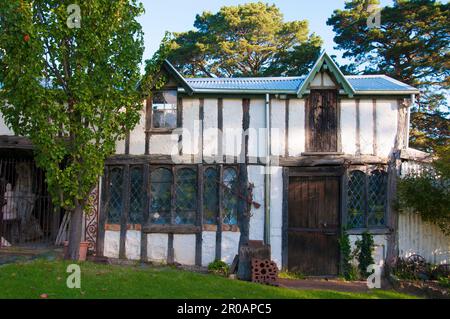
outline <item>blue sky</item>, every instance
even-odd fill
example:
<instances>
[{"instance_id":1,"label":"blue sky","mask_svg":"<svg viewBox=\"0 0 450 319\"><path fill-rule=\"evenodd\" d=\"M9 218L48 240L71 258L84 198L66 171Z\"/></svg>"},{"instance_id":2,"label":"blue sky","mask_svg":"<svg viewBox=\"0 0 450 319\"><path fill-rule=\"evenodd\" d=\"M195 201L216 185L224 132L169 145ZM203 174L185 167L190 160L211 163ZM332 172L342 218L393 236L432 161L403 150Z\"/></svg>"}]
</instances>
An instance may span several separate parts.
<instances>
[{"instance_id":1,"label":"blue sky","mask_svg":"<svg viewBox=\"0 0 450 319\"><path fill-rule=\"evenodd\" d=\"M143 27L145 34L145 47L144 60L150 58L157 49L165 31L178 32L186 31L192 29L196 14L206 11L217 12L222 6L226 6L259 1L245 0L141 0L144 5L146 13L138 19ZM335 54L339 63L345 62L340 58L342 53L332 49L335 45L333 41L334 34L331 27L326 25L326 21L331 15L335 9L344 9L344 0L273 0L271 1L264 1L278 6L283 14L286 21L301 20L308 19L310 31L320 35L324 42L324 49L330 54ZM392 4L392 0L381 0L382 6Z\"/></svg>"}]
</instances>

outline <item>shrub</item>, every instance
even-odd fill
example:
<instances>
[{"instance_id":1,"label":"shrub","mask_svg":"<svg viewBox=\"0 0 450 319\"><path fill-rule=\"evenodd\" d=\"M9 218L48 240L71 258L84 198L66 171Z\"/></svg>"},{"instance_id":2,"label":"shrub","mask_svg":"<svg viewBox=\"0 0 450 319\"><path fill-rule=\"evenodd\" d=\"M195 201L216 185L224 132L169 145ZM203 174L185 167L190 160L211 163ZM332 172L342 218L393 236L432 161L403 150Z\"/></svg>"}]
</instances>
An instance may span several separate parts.
<instances>
[{"instance_id":1,"label":"shrub","mask_svg":"<svg viewBox=\"0 0 450 319\"><path fill-rule=\"evenodd\" d=\"M225 276L227 276L229 272L229 265L224 262L220 260L215 260L208 265L208 271L209 271L213 273Z\"/></svg>"},{"instance_id":2,"label":"shrub","mask_svg":"<svg viewBox=\"0 0 450 319\"><path fill-rule=\"evenodd\" d=\"M358 267L360 274L366 279L371 273L367 273L367 267L370 265L375 263L372 254L374 247L374 243L373 236L367 232L364 232L361 239L355 242L358 252L358 263L359 261Z\"/></svg>"},{"instance_id":3,"label":"shrub","mask_svg":"<svg viewBox=\"0 0 450 319\"><path fill-rule=\"evenodd\" d=\"M342 273L343 277L347 280L355 280L352 275L352 269L353 267L351 263L352 258L352 254L350 241L349 236L345 230L343 230L343 231L340 238L339 239L339 244L341 255L341 259Z\"/></svg>"}]
</instances>

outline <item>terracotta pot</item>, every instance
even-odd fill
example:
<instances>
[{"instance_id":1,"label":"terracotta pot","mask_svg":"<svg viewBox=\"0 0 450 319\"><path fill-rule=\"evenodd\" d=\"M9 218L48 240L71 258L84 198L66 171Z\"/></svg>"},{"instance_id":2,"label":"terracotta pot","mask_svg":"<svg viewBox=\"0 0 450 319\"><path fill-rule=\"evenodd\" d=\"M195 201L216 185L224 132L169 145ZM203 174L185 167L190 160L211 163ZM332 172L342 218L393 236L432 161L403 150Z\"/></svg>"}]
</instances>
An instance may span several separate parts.
<instances>
[{"instance_id":1,"label":"terracotta pot","mask_svg":"<svg viewBox=\"0 0 450 319\"><path fill-rule=\"evenodd\" d=\"M78 261L84 261L86 260L89 243L90 242L80 242L79 255ZM63 254L64 252L64 257L67 256L68 250L68 246L69 242L68 241L64 241L64 249Z\"/></svg>"},{"instance_id":2,"label":"terracotta pot","mask_svg":"<svg viewBox=\"0 0 450 319\"><path fill-rule=\"evenodd\" d=\"M79 252L79 256L78 260L81 261L85 261L87 256L88 246L89 246L89 242L81 242L80 245Z\"/></svg>"}]
</instances>

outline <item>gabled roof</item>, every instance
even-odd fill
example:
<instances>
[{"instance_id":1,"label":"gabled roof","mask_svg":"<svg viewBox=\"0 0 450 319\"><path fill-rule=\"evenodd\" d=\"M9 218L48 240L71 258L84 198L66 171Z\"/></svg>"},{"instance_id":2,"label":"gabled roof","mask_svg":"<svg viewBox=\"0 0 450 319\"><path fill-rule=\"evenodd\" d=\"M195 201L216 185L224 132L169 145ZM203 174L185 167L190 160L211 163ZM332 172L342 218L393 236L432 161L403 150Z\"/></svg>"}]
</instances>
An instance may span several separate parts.
<instances>
[{"instance_id":1,"label":"gabled roof","mask_svg":"<svg viewBox=\"0 0 450 319\"><path fill-rule=\"evenodd\" d=\"M324 51L314 65L304 81L299 88L297 92L298 97L304 95L309 85L314 79L318 72L319 72L323 69L326 70L333 75L335 79L342 87L346 94L352 97L355 93L355 91L351 84L348 81L330 56Z\"/></svg>"},{"instance_id":2,"label":"gabled roof","mask_svg":"<svg viewBox=\"0 0 450 319\"><path fill-rule=\"evenodd\" d=\"M350 96L357 95L381 94L386 95L403 95L416 94L420 93L418 89L396 80L385 75L357 75L344 76L338 67L328 54L323 52L307 76L277 77L250 77L228 78L185 78L166 60L164 63L164 67L183 88L179 90L189 94L202 93L208 93L249 94L295 94L300 97L306 93L309 85L316 75L323 67L327 69L341 86L344 93Z\"/></svg>"}]
</instances>

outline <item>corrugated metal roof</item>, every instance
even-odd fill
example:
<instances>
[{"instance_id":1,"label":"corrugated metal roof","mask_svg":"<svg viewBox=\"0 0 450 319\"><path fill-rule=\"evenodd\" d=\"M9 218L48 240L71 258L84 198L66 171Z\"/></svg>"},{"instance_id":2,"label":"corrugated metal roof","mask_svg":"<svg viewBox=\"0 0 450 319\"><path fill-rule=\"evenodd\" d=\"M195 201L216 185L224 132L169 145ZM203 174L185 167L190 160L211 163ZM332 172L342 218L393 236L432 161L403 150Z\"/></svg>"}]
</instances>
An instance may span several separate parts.
<instances>
[{"instance_id":1,"label":"corrugated metal roof","mask_svg":"<svg viewBox=\"0 0 450 319\"><path fill-rule=\"evenodd\" d=\"M265 91L269 92L292 93L296 93L306 77L268 77L236 78L185 78L186 81L193 90L197 92L232 91L253 91L258 92ZM344 76L346 78L357 93L383 91L390 91L394 92L399 91L407 91L416 92L417 89L408 85L391 78L384 75L364 75L360 76Z\"/></svg>"},{"instance_id":2,"label":"corrugated metal roof","mask_svg":"<svg viewBox=\"0 0 450 319\"><path fill-rule=\"evenodd\" d=\"M195 90L223 90L266 91L287 91L289 92L296 91L305 78L303 77L256 77L254 78L185 78L186 82Z\"/></svg>"},{"instance_id":3,"label":"corrugated metal roof","mask_svg":"<svg viewBox=\"0 0 450 319\"><path fill-rule=\"evenodd\" d=\"M362 75L360 76L345 76L350 83L356 91L418 91L413 87L408 85L387 76L383 75Z\"/></svg>"}]
</instances>

